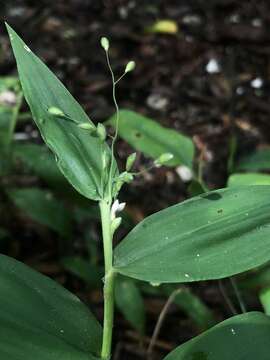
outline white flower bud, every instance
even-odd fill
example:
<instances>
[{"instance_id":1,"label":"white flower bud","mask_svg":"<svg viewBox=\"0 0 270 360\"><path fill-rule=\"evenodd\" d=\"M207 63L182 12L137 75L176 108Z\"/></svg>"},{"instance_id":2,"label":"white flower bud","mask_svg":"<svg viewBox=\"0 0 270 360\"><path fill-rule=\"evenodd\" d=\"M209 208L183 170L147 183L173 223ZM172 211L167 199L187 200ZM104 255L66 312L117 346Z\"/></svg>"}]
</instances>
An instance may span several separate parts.
<instances>
[{"instance_id":1,"label":"white flower bud","mask_svg":"<svg viewBox=\"0 0 270 360\"><path fill-rule=\"evenodd\" d=\"M126 66L125 71L125 73L130 72L134 70L136 65L135 61L129 61Z\"/></svg>"},{"instance_id":2,"label":"white flower bud","mask_svg":"<svg viewBox=\"0 0 270 360\"><path fill-rule=\"evenodd\" d=\"M125 207L126 203L119 203L118 199L116 199L113 204L111 208L111 220L114 220L116 216L116 213L123 211Z\"/></svg>"},{"instance_id":3,"label":"white flower bud","mask_svg":"<svg viewBox=\"0 0 270 360\"><path fill-rule=\"evenodd\" d=\"M100 41L101 45L106 52L109 50L109 42L108 38L104 37L102 37Z\"/></svg>"}]
</instances>

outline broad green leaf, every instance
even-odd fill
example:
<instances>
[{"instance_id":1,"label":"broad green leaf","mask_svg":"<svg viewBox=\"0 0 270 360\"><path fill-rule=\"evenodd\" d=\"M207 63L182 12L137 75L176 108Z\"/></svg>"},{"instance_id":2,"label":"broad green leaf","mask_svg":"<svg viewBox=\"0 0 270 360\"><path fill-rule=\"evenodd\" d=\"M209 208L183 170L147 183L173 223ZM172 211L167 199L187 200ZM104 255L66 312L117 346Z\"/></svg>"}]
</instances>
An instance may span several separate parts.
<instances>
[{"instance_id":1,"label":"broad green leaf","mask_svg":"<svg viewBox=\"0 0 270 360\"><path fill-rule=\"evenodd\" d=\"M269 360L270 336L270 318L261 313L257 312L251 312L241 315L235 316L224 321L202 334L183 344L171 352L164 360L252 360L256 359L261 360Z\"/></svg>"},{"instance_id":2,"label":"broad green leaf","mask_svg":"<svg viewBox=\"0 0 270 360\"><path fill-rule=\"evenodd\" d=\"M24 166L44 180L51 186L58 188L66 187L67 181L58 168L55 161L53 155L46 146L28 143L26 144L15 143L13 147L13 151L14 159L22 162Z\"/></svg>"},{"instance_id":3,"label":"broad green leaf","mask_svg":"<svg viewBox=\"0 0 270 360\"><path fill-rule=\"evenodd\" d=\"M152 120L135 112L127 110L120 110L119 127L119 135L137 150L141 151L147 155L155 159L162 155L164 153L170 153L174 155L173 159L168 162L168 165L173 166L183 164L191 168L194 154L194 146L191 139L175 131L175 130L163 127L155 121ZM111 125L115 126L116 117L115 116L108 120Z\"/></svg>"},{"instance_id":4,"label":"broad green leaf","mask_svg":"<svg viewBox=\"0 0 270 360\"><path fill-rule=\"evenodd\" d=\"M268 148L262 148L249 155L245 156L240 159L236 165L236 171L244 170L254 172L254 171L265 170L269 170L270 168L270 149Z\"/></svg>"},{"instance_id":5,"label":"broad green leaf","mask_svg":"<svg viewBox=\"0 0 270 360\"><path fill-rule=\"evenodd\" d=\"M109 169L107 165L104 171L104 156L110 157L108 146L97 136L91 135L89 131L80 128L77 124L86 123L93 124L81 107L64 86L39 58L35 55L10 26L7 25L8 32L16 59L21 83L26 100L30 107L34 119L39 129L44 140L49 147L55 154L58 166L64 175L77 191L88 198L95 200L99 200L105 196ZM54 109L59 111L52 111Z\"/></svg>"},{"instance_id":6,"label":"broad green leaf","mask_svg":"<svg viewBox=\"0 0 270 360\"><path fill-rule=\"evenodd\" d=\"M38 189L32 188L30 189L13 189L7 191L8 195L18 208L24 212L27 216L43 225L47 226L53 230L57 232L63 236L69 237L71 234L71 216L64 206L59 200L55 198L51 192Z\"/></svg>"},{"instance_id":7,"label":"broad green leaf","mask_svg":"<svg viewBox=\"0 0 270 360\"><path fill-rule=\"evenodd\" d=\"M270 254L269 250L270 244L270 186L245 186L245 187L222 189L203 194L161 211L145 219L134 228L115 249L115 255L114 266L116 270L124 275L151 282L187 282L222 278L240 273L263 264L270 260Z\"/></svg>"},{"instance_id":8,"label":"broad green leaf","mask_svg":"<svg viewBox=\"0 0 270 360\"><path fill-rule=\"evenodd\" d=\"M266 287L268 288L265 288L260 292L259 297L265 313L268 315L270 315L270 287Z\"/></svg>"},{"instance_id":9,"label":"broad green leaf","mask_svg":"<svg viewBox=\"0 0 270 360\"><path fill-rule=\"evenodd\" d=\"M22 143L15 142L12 147L13 153L13 161L16 164L23 165L23 168L27 170L32 172L43 180L52 188L58 192L61 196L70 201L73 205L75 204L80 206L85 205L89 206L89 200L84 197L74 189L63 175L56 164L55 160L52 153L46 146L28 143Z\"/></svg>"},{"instance_id":10,"label":"broad green leaf","mask_svg":"<svg viewBox=\"0 0 270 360\"><path fill-rule=\"evenodd\" d=\"M270 282L270 270L269 263L264 264L264 265L242 274L238 276L238 286L244 291L252 291L252 293L257 292L263 289L264 288L269 286Z\"/></svg>"},{"instance_id":11,"label":"broad green leaf","mask_svg":"<svg viewBox=\"0 0 270 360\"><path fill-rule=\"evenodd\" d=\"M71 273L76 276L83 280L84 282L92 287L98 288L102 286L102 279L104 275L104 271L101 267L97 266L95 266L88 261L82 258L73 256L75 257L66 257L60 260L64 268Z\"/></svg>"},{"instance_id":12,"label":"broad green leaf","mask_svg":"<svg viewBox=\"0 0 270 360\"><path fill-rule=\"evenodd\" d=\"M254 185L270 185L270 175L257 173L244 173L242 174L234 174L229 177L228 182L228 186L230 187L235 186Z\"/></svg>"},{"instance_id":13,"label":"broad green leaf","mask_svg":"<svg viewBox=\"0 0 270 360\"><path fill-rule=\"evenodd\" d=\"M134 280L119 276L116 278L115 291L115 301L117 306L119 310L130 323L140 334L144 334L145 328L145 308L143 300L141 293Z\"/></svg>"},{"instance_id":14,"label":"broad green leaf","mask_svg":"<svg viewBox=\"0 0 270 360\"><path fill-rule=\"evenodd\" d=\"M11 360L31 359L48 360L92 360L96 359L93 355L98 354L100 350L102 333L101 327L86 306L81 303L79 299L52 280L40 274L21 263L4 255L0 255L0 358Z\"/></svg>"}]
</instances>

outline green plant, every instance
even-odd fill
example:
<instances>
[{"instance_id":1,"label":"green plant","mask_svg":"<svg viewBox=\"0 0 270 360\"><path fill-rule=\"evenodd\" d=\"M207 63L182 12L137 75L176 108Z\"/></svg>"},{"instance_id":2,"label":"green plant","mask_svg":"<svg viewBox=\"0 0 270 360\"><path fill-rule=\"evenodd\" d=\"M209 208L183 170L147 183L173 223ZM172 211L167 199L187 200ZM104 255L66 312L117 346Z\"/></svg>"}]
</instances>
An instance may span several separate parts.
<instances>
[{"instance_id":1,"label":"green plant","mask_svg":"<svg viewBox=\"0 0 270 360\"><path fill-rule=\"evenodd\" d=\"M206 193L168 208L148 217L140 223L113 250L113 235L122 222L118 214L125 207L116 200L122 185L131 181L134 175L130 171L132 161L128 160L127 170L119 174L114 154L115 144L119 121L119 114L115 94L116 81L112 70L113 98L117 109L115 124L116 132L110 148L106 141L106 132L102 124L95 126L63 85L31 51L11 28L7 26L17 63L23 91L37 125L45 142L55 155L58 167L75 189L84 196L99 203L102 228L105 268L104 285L104 319L103 330L86 307L74 296L50 280L31 270L26 266L6 256L0 256L0 321L0 356L11 360L37 358L43 360L65 359L70 360L101 359L108 360L111 355L115 283L119 274L158 285L162 283L181 283L224 278L259 266L270 260L269 248L270 244L270 186L253 186L222 189ZM267 360L270 346L270 321L266 314L251 312L228 319L176 349L165 358L169 360L228 359ZM102 44L111 70L108 54L109 44L103 37ZM170 157L161 155L159 162Z\"/></svg>"}]
</instances>

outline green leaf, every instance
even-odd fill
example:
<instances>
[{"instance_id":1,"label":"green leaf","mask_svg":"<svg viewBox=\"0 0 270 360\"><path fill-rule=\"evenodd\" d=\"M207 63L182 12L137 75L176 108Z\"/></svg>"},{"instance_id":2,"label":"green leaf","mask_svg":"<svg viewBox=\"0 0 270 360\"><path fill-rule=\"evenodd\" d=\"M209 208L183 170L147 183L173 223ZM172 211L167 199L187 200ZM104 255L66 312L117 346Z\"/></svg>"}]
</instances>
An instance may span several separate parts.
<instances>
[{"instance_id":1,"label":"green leaf","mask_svg":"<svg viewBox=\"0 0 270 360\"><path fill-rule=\"evenodd\" d=\"M267 315L270 315L270 287L269 287L262 289L259 295L260 300L263 307L264 311Z\"/></svg>"},{"instance_id":2,"label":"green leaf","mask_svg":"<svg viewBox=\"0 0 270 360\"><path fill-rule=\"evenodd\" d=\"M19 143L15 143L13 147L13 153L15 160L19 160L31 171L32 171L41 178L45 180L50 186L57 188L61 188L68 184L65 178L60 171L57 166L53 155L46 146L28 143L24 144Z\"/></svg>"},{"instance_id":3,"label":"green leaf","mask_svg":"<svg viewBox=\"0 0 270 360\"><path fill-rule=\"evenodd\" d=\"M183 164L191 168L194 154L194 146L191 139L171 129L163 127L151 119L129 110L120 110L119 127L119 135L137 150L141 151L154 159L156 159L164 153L170 153L174 156L168 163L168 165L173 166ZM108 122L113 126L115 126L116 117L114 115Z\"/></svg>"},{"instance_id":4,"label":"green leaf","mask_svg":"<svg viewBox=\"0 0 270 360\"><path fill-rule=\"evenodd\" d=\"M32 219L38 222L43 225L47 226L61 235L66 237L70 236L72 231L71 226L71 216L64 206L59 200L55 198L51 192L33 188L29 189L13 189L7 191L8 195L18 208L28 215Z\"/></svg>"},{"instance_id":5,"label":"green leaf","mask_svg":"<svg viewBox=\"0 0 270 360\"><path fill-rule=\"evenodd\" d=\"M265 360L269 360L270 336L270 319L262 313L256 312L251 312L241 315L235 316L224 321L202 334L180 346L169 354L164 360L255 360L253 359Z\"/></svg>"},{"instance_id":6,"label":"green leaf","mask_svg":"<svg viewBox=\"0 0 270 360\"><path fill-rule=\"evenodd\" d=\"M120 311L124 316L130 323L140 334L144 334L145 328L145 308L142 296L140 291L133 280L123 277L118 276L116 279L115 290L115 297L116 305Z\"/></svg>"},{"instance_id":7,"label":"green leaf","mask_svg":"<svg viewBox=\"0 0 270 360\"><path fill-rule=\"evenodd\" d=\"M66 257L60 260L64 268L71 273L76 276L83 280L86 284L90 285L91 287L100 288L102 284L102 279L104 274L104 270L100 267L99 266L95 266L88 261L87 261L80 257L74 257Z\"/></svg>"},{"instance_id":8,"label":"green leaf","mask_svg":"<svg viewBox=\"0 0 270 360\"><path fill-rule=\"evenodd\" d=\"M124 275L151 282L187 282L222 278L245 271L265 263L270 259L269 247L270 243L270 186L244 186L246 187L223 189L210 192L193 198L159 212L147 218L137 225L115 249L115 255L114 266L116 270Z\"/></svg>"},{"instance_id":9,"label":"green leaf","mask_svg":"<svg viewBox=\"0 0 270 360\"><path fill-rule=\"evenodd\" d=\"M263 149L259 149L253 153L243 157L239 160L236 166L236 171L245 170L250 171L269 170L270 168L270 149L268 148L261 148Z\"/></svg>"},{"instance_id":10,"label":"green leaf","mask_svg":"<svg viewBox=\"0 0 270 360\"><path fill-rule=\"evenodd\" d=\"M108 177L109 168L103 169L103 158L105 153L110 153L109 149L105 142L101 141L99 137L92 135L87 131L77 125L88 122L94 126L86 114L81 107L64 86L39 58L33 54L29 48L8 24L7 27L14 53L16 58L20 79L25 97L30 107L34 119L39 129L44 140L49 147L55 154L58 166L64 175L77 191L88 198L95 200L99 200L105 196ZM49 110L53 108L58 108L65 116L52 114ZM113 169L116 171L116 164Z\"/></svg>"},{"instance_id":11,"label":"green leaf","mask_svg":"<svg viewBox=\"0 0 270 360\"><path fill-rule=\"evenodd\" d=\"M246 173L244 174L234 174L229 177L228 182L228 186L230 187L235 186L254 185L270 185L270 175L257 173Z\"/></svg>"},{"instance_id":12,"label":"green leaf","mask_svg":"<svg viewBox=\"0 0 270 360\"><path fill-rule=\"evenodd\" d=\"M0 358L12 360L24 359L57 360L61 359L70 360L92 360L97 359L92 355L100 352L102 332L101 327L86 306L81 303L79 299L52 280L40 274L21 263L4 255L0 255Z\"/></svg>"}]
</instances>

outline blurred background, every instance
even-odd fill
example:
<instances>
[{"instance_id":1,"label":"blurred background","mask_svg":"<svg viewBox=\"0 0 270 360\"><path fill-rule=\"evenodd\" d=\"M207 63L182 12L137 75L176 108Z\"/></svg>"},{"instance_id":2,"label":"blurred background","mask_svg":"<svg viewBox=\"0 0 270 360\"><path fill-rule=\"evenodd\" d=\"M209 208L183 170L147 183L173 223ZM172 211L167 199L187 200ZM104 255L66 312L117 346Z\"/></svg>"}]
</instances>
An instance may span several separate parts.
<instances>
[{"instance_id":1,"label":"blurred background","mask_svg":"<svg viewBox=\"0 0 270 360\"><path fill-rule=\"evenodd\" d=\"M138 222L151 213L181 201L206 189L214 189L237 184L270 184L269 116L270 112L269 92L270 88L270 5L268 1L203 0L128 0L83 0L49 1L1 0L0 33L0 251L16 258L58 281L91 305L91 309L102 319L102 257L98 211L95 205L74 192L59 172L51 155L44 146L26 104L21 97L14 58L3 22L7 21L61 80L80 103L94 123L105 122L114 114L111 80L104 52L100 45L101 36L109 37L111 63L116 76L122 74L128 61L134 60L137 67L118 84L117 93L120 108L134 111L140 122L142 115L160 125L160 133L166 126L194 144L195 154L182 154L181 138L175 152L191 159L146 171L152 164L155 157L151 149L149 134L135 132L135 138L143 136L144 146L121 135L117 147L119 166L123 169L128 155L137 150L136 170L144 173L123 189L121 200L127 202L123 229L117 233L116 243ZM234 288L229 280L185 286L180 294L174 297L154 347L148 349L158 316L177 286L154 287L122 278L118 285L115 345L115 359L145 359L147 350L149 359L159 359L173 348L217 322L240 310ZM239 283L247 308L261 309L260 293L269 283L269 270L265 268L257 270L255 282L253 273L241 276ZM172 152L168 135L164 133L163 152Z\"/></svg>"}]
</instances>

